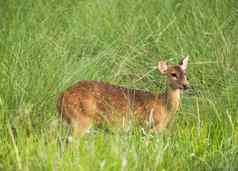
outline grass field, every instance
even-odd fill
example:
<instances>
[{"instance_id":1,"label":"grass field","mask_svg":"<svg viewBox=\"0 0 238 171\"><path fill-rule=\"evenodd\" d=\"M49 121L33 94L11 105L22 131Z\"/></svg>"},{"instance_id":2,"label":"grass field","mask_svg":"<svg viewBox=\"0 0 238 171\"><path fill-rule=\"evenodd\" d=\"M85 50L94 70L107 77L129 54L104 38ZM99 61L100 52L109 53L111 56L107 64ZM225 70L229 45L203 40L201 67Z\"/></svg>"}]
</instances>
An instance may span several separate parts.
<instances>
[{"instance_id":1,"label":"grass field","mask_svg":"<svg viewBox=\"0 0 238 171\"><path fill-rule=\"evenodd\" d=\"M4 171L11 170L29 171L34 170L80 170L84 171L93 170L109 171L114 170L122 171L153 170L238 170L238 0L202 0L198 1L172 0L122 0L40 0L36 1L26 0L1 0L0 5L0 170ZM95 128L93 132L67 145L66 140L69 130L65 123L58 119L55 107L56 95L77 81L84 79L90 79L103 80L114 84L118 84L128 87L158 92L164 89L165 81L153 67L163 58L173 63L177 62L182 54L189 54L188 76L190 83L194 88L195 95L191 96L184 94L182 99L183 103L176 117L175 123L165 134L153 135L147 132L142 133L141 128L136 126L121 132L109 133L99 128Z\"/></svg>"}]
</instances>

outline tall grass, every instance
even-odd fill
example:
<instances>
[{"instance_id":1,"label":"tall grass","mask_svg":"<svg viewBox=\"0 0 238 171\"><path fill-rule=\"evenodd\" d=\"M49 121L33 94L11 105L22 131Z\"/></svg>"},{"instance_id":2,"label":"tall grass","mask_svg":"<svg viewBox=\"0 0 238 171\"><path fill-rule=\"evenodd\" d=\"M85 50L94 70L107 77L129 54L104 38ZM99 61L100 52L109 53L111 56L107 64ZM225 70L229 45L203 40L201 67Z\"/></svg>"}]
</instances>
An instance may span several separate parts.
<instances>
[{"instance_id":1,"label":"tall grass","mask_svg":"<svg viewBox=\"0 0 238 171\"><path fill-rule=\"evenodd\" d=\"M146 1L140 0L74 0L70 1L64 0L40 0L36 1L22 0L0 1L0 170L129 170L238 170L238 164L238 59L238 3L234 0L213 1L153 0ZM177 62L182 54L190 55L188 75L191 84L197 94L191 97L184 94L182 107L177 114L175 123L166 135L152 135L146 132L142 133L141 128L133 127L124 132L109 133L100 129L96 129L88 135L70 144L65 143L69 129L64 123L58 119L55 107L55 100L58 93L79 80L86 79L102 80L132 88L142 89L150 91L160 91L165 87L164 80L153 67L162 59L166 59L172 62Z\"/></svg>"}]
</instances>

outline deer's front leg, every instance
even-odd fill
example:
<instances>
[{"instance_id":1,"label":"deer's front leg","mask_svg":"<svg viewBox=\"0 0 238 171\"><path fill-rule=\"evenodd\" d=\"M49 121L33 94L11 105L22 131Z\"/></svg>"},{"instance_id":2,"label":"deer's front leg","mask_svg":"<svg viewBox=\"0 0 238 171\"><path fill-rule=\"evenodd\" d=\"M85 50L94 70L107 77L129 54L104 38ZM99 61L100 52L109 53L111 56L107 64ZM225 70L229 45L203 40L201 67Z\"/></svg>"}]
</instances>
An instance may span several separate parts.
<instances>
[{"instance_id":1,"label":"deer's front leg","mask_svg":"<svg viewBox=\"0 0 238 171\"><path fill-rule=\"evenodd\" d=\"M153 132L159 134L163 132L164 132L164 129L165 131L167 127L164 126L164 124L159 124L161 123L157 124L150 130Z\"/></svg>"},{"instance_id":2,"label":"deer's front leg","mask_svg":"<svg viewBox=\"0 0 238 171\"><path fill-rule=\"evenodd\" d=\"M154 127L152 129L153 132L158 133L164 132L164 130L166 130L168 126L170 119L171 121L171 116L161 110L159 112L155 113L154 119L155 123Z\"/></svg>"}]
</instances>

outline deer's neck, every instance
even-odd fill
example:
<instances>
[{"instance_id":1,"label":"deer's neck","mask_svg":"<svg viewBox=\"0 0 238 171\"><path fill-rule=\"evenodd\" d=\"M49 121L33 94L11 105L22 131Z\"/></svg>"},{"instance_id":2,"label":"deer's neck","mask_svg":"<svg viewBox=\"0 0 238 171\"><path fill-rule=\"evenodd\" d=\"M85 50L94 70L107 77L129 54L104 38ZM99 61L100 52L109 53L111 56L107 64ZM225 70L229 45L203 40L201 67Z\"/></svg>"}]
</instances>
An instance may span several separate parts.
<instances>
[{"instance_id":1,"label":"deer's neck","mask_svg":"<svg viewBox=\"0 0 238 171\"><path fill-rule=\"evenodd\" d=\"M178 89L168 88L167 91L165 91L162 95L163 100L162 98L162 100L165 107L167 111L168 112L172 114L176 112L178 109L180 102L180 89Z\"/></svg>"}]
</instances>

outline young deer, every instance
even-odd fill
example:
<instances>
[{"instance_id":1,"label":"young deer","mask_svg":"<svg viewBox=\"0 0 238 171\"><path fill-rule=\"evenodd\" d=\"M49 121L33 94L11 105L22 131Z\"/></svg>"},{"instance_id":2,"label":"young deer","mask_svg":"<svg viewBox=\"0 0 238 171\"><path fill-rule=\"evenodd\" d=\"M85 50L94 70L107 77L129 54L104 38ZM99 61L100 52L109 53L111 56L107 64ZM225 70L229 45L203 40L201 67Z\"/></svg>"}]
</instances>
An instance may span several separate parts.
<instances>
[{"instance_id":1,"label":"young deer","mask_svg":"<svg viewBox=\"0 0 238 171\"><path fill-rule=\"evenodd\" d=\"M130 89L97 81L81 81L69 88L61 94L59 98L58 97L57 107L59 114L73 127L73 134L84 134L89 129L93 122L98 123L106 122L113 125L118 123L122 125L125 121L132 117L141 123L144 123L152 118L154 122L153 130L159 133L162 129L166 128L169 122L173 117L179 106L180 100L180 92L188 87L189 84L186 78L186 70L188 61L188 57L184 57L178 65L169 65L164 61L160 61L158 64L158 69L160 73L167 76L167 89L164 93L158 94L154 94L150 92L140 90Z\"/></svg>"}]
</instances>

